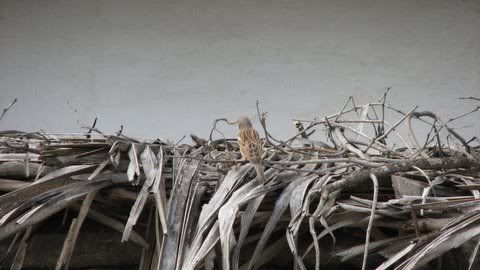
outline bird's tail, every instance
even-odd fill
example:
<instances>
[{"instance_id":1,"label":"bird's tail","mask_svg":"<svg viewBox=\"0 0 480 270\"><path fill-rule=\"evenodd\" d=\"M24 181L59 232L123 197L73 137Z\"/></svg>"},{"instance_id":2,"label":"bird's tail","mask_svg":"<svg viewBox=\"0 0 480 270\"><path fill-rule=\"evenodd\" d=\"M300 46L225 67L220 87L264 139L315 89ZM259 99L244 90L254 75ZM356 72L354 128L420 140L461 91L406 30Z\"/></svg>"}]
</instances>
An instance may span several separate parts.
<instances>
[{"instance_id":1,"label":"bird's tail","mask_svg":"<svg viewBox=\"0 0 480 270\"><path fill-rule=\"evenodd\" d=\"M254 167L256 171L257 177L261 180L264 185L265 183L266 185L267 181L266 177L264 173L264 168L262 164L255 164Z\"/></svg>"}]
</instances>

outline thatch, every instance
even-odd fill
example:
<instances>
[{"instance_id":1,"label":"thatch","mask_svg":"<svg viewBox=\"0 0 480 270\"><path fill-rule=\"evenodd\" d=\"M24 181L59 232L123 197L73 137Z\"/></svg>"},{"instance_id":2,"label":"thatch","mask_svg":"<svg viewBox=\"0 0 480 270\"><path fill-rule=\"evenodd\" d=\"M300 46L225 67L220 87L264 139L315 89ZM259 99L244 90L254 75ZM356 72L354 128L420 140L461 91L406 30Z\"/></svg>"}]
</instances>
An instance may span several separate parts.
<instances>
[{"instance_id":1,"label":"thatch","mask_svg":"<svg viewBox=\"0 0 480 270\"><path fill-rule=\"evenodd\" d=\"M9 246L4 254L0 254L0 261L5 268L20 269L29 255L28 242L53 215L69 209L74 218L67 221L63 247L55 253L56 269L67 269L74 258L77 240L82 238L82 225L88 220L94 220L122 234L121 241L134 243L142 248L138 269L255 269L265 267L280 269L329 269L333 268L384 269L408 269L437 266L476 269L480 230L480 176L479 139L463 138L451 125L457 118L444 122L432 112L418 111L414 108L405 112L385 103L386 95L381 100L357 107L351 98L339 113L308 121L296 121L295 135L285 140L276 139L268 131L265 114L259 112L258 132L263 136L265 153L263 160L269 182L264 185L256 177L252 165L241 159L236 139L215 138L213 130L220 130L221 120L216 120L210 136L204 139L192 135L193 144L175 144L169 141L137 139L120 134L105 135L93 126L85 134L49 134L42 132L29 133L14 131L1 131L0 183L0 239ZM420 140L417 129L426 134Z\"/></svg>"}]
</instances>

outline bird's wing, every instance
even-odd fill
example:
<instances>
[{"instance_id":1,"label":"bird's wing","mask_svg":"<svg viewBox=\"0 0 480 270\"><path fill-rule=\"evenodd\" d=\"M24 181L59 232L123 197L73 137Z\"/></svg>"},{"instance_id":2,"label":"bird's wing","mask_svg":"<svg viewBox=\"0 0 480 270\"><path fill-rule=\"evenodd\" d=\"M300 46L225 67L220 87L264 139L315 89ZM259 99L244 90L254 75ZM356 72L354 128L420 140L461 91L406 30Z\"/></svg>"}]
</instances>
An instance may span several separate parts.
<instances>
[{"instance_id":1,"label":"bird's wing","mask_svg":"<svg viewBox=\"0 0 480 270\"><path fill-rule=\"evenodd\" d=\"M249 129L247 130L243 130L238 133L238 141L241 153L244 157L252 162L257 162L260 160L263 153L263 149L260 141L259 136L257 131L253 129Z\"/></svg>"}]
</instances>

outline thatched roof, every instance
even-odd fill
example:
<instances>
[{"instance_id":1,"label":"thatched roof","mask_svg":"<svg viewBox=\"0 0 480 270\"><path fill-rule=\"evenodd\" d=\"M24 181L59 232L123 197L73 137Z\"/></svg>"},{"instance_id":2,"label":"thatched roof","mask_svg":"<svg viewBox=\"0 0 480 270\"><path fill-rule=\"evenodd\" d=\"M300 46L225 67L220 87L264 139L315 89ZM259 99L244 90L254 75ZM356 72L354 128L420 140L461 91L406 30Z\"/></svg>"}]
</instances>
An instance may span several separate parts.
<instances>
[{"instance_id":1,"label":"thatched roof","mask_svg":"<svg viewBox=\"0 0 480 270\"><path fill-rule=\"evenodd\" d=\"M254 269L264 267L291 269L327 269L341 267L372 269L410 269L424 265L431 267L443 256L457 256L456 267L460 268L478 264L476 256L479 246L480 224L480 176L479 139L464 138L451 125L455 119L445 122L432 112L398 109L386 103L384 96L380 101L358 106L349 100L340 112L322 118L295 121L295 135L282 141L269 134L265 114L259 112L256 127L261 136L264 148L263 164L268 183L262 184L249 163L241 158L236 139L216 138L214 130L221 130L222 119L215 121L212 133L204 138L192 136L193 144L176 144L168 141L136 139L120 133L107 136L92 126L83 134L49 134L41 132L2 131L0 138L0 238L9 248L0 257L3 266L19 270L28 259L28 244L42 226L56 214L70 209L74 218L66 220L63 247L55 253L56 269L67 269L74 258L76 242L83 237L82 225L88 220L94 220L122 234L121 242L134 242L142 250L138 263L140 269ZM420 139L417 129L428 132Z\"/></svg>"}]
</instances>

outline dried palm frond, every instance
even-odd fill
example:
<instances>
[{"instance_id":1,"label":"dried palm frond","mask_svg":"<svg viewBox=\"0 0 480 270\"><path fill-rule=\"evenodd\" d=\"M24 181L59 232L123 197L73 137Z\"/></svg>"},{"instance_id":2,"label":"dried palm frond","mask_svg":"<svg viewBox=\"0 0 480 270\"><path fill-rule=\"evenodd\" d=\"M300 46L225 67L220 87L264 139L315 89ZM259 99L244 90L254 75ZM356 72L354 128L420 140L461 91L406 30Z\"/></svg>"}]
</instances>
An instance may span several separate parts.
<instances>
[{"instance_id":1,"label":"dried palm frond","mask_svg":"<svg viewBox=\"0 0 480 270\"><path fill-rule=\"evenodd\" d=\"M480 161L478 139L467 140L449 125L458 118L444 122L435 113L417 111L416 107L406 112L386 103L385 96L379 101L357 106L351 98L339 113L311 120L295 120L295 134L285 140L276 139L268 130L265 114L258 112L263 138L265 174L270 181L264 185L255 175L252 165L242 160L236 140L211 138L221 119L216 121L209 140L193 135L194 145L131 138L120 133L110 136L99 132L97 128L91 127L83 134L29 134L22 132L0 132L0 216L0 241L7 247L0 262L16 270L29 263L29 244L45 222L61 211L73 210L74 219L65 219L70 222L56 260L57 269L75 268L75 246L84 233L81 225L93 220L122 233L121 242L134 242L142 252L135 263L142 269L257 269L263 267L291 269L319 269L339 267L365 269L410 269L437 264L446 256L462 256L464 264L457 260L457 268L478 266L477 254L480 244ZM416 131L422 124L428 135L421 139Z\"/></svg>"}]
</instances>

